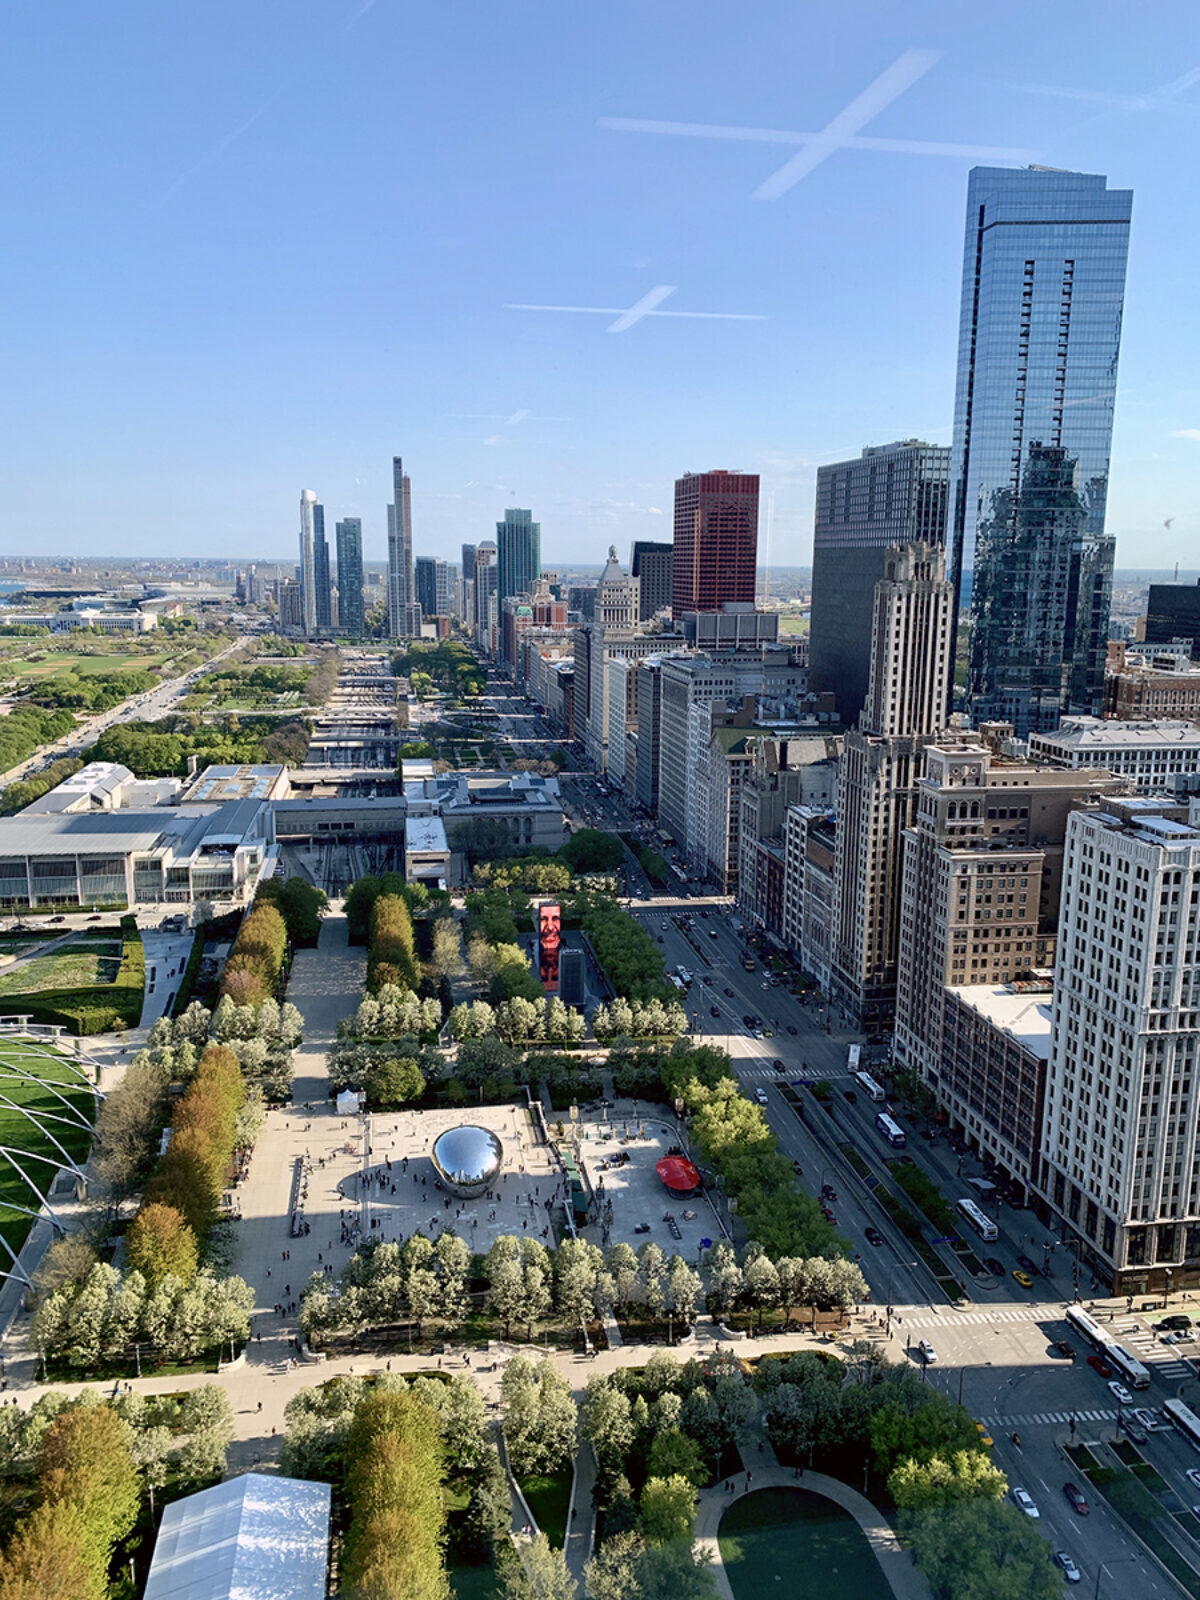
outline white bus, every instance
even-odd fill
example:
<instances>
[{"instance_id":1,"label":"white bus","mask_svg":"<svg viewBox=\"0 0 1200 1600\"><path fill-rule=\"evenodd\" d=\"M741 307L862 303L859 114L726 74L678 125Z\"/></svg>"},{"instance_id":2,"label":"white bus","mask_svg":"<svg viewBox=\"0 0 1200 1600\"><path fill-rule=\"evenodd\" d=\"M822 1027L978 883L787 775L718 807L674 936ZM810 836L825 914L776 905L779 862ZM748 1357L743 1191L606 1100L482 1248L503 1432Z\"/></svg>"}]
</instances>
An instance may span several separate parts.
<instances>
[{"instance_id":1,"label":"white bus","mask_svg":"<svg viewBox=\"0 0 1200 1600\"><path fill-rule=\"evenodd\" d=\"M1167 1399L1162 1408L1172 1423L1196 1449L1200 1449L1200 1417L1179 1399Z\"/></svg>"},{"instance_id":2,"label":"white bus","mask_svg":"<svg viewBox=\"0 0 1200 1600\"><path fill-rule=\"evenodd\" d=\"M692 983L693 979L693 975L683 964L676 967L676 973L681 983L686 987Z\"/></svg>"},{"instance_id":3,"label":"white bus","mask_svg":"<svg viewBox=\"0 0 1200 1600\"><path fill-rule=\"evenodd\" d=\"M1107 1344L1103 1352L1105 1357L1132 1389L1143 1389L1150 1385L1150 1371L1124 1347L1114 1342Z\"/></svg>"},{"instance_id":4,"label":"white bus","mask_svg":"<svg viewBox=\"0 0 1200 1600\"><path fill-rule=\"evenodd\" d=\"M998 1239L998 1229L996 1224L988 1218L976 1203L967 1197L956 1201L956 1209L967 1221L985 1242L992 1242Z\"/></svg>"},{"instance_id":5,"label":"white bus","mask_svg":"<svg viewBox=\"0 0 1200 1600\"><path fill-rule=\"evenodd\" d=\"M860 1064L861 1056L861 1046L858 1044L851 1044L848 1048L848 1064L849 1070L853 1073L857 1073Z\"/></svg>"},{"instance_id":6,"label":"white bus","mask_svg":"<svg viewBox=\"0 0 1200 1600\"><path fill-rule=\"evenodd\" d=\"M886 1093L882 1086L865 1071L857 1071L853 1074L854 1080L858 1086L868 1097L872 1102L883 1103L886 1099Z\"/></svg>"},{"instance_id":7,"label":"white bus","mask_svg":"<svg viewBox=\"0 0 1200 1600\"><path fill-rule=\"evenodd\" d=\"M1065 1318L1067 1324L1099 1351L1106 1349L1110 1342L1110 1335L1087 1312L1076 1306L1071 1306L1066 1309Z\"/></svg>"},{"instance_id":8,"label":"white bus","mask_svg":"<svg viewBox=\"0 0 1200 1600\"><path fill-rule=\"evenodd\" d=\"M882 1112L877 1114L875 1121L876 1128L892 1147L898 1149L905 1148L907 1142L905 1133L890 1115Z\"/></svg>"}]
</instances>

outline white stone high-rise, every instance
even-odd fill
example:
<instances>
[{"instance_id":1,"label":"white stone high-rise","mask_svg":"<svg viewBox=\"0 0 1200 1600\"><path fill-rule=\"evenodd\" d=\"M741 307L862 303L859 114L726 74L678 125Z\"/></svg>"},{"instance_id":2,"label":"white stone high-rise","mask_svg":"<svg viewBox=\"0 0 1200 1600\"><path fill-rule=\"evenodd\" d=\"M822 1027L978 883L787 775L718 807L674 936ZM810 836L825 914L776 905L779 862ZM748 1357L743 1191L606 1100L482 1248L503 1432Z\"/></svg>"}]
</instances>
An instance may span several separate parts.
<instances>
[{"instance_id":1,"label":"white stone high-rise","mask_svg":"<svg viewBox=\"0 0 1200 1600\"><path fill-rule=\"evenodd\" d=\"M1164 799L1107 799L1096 812L1075 812L1069 820L1060 908L1051 1042L1042 1125L1040 1171L1034 1183L1068 1234L1081 1241L1082 1258L1121 1295L1195 1287L1200 1281L1200 801L1187 810Z\"/></svg>"}]
</instances>

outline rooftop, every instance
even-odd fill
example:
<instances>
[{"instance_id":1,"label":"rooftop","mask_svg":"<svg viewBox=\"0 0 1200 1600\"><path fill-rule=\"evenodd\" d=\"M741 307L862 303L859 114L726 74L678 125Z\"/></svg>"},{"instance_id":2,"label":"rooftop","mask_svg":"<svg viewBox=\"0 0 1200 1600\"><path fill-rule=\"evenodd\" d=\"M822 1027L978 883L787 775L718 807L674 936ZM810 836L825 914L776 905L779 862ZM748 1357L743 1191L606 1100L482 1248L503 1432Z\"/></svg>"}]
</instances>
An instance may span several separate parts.
<instances>
[{"instance_id":1,"label":"rooftop","mask_svg":"<svg viewBox=\"0 0 1200 1600\"><path fill-rule=\"evenodd\" d=\"M200 772L188 788L184 797L188 801L222 801L266 798L287 770L281 765L210 765Z\"/></svg>"},{"instance_id":2,"label":"rooftop","mask_svg":"<svg viewBox=\"0 0 1200 1600\"><path fill-rule=\"evenodd\" d=\"M1200 725L1185 720L1165 719L1144 722L1109 720L1086 717L1065 718L1057 731L1031 735L1031 746L1048 744L1077 748L1103 748L1169 745L1200 745Z\"/></svg>"},{"instance_id":3,"label":"rooftop","mask_svg":"<svg viewBox=\"0 0 1200 1600\"><path fill-rule=\"evenodd\" d=\"M953 996L998 1030L1010 1035L1032 1055L1044 1061L1048 1059L1050 1050L1052 994L1023 991L1017 985L970 985L951 989Z\"/></svg>"}]
</instances>

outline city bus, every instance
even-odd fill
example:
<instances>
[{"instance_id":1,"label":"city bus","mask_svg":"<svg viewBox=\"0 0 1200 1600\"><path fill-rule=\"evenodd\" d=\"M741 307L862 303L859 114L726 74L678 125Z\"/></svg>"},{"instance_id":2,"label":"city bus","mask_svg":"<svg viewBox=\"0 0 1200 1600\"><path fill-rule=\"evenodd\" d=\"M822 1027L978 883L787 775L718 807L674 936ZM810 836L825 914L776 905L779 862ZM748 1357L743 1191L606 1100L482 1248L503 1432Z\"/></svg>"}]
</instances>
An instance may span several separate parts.
<instances>
[{"instance_id":1,"label":"city bus","mask_svg":"<svg viewBox=\"0 0 1200 1600\"><path fill-rule=\"evenodd\" d=\"M882 1086L865 1071L857 1071L852 1075L858 1086L868 1097L872 1102L883 1103L886 1099L886 1093Z\"/></svg>"},{"instance_id":2,"label":"city bus","mask_svg":"<svg viewBox=\"0 0 1200 1600\"><path fill-rule=\"evenodd\" d=\"M893 1148L902 1149L906 1147L907 1140L904 1132L891 1116L886 1113L882 1112L876 1115L875 1126L879 1132Z\"/></svg>"},{"instance_id":3,"label":"city bus","mask_svg":"<svg viewBox=\"0 0 1200 1600\"><path fill-rule=\"evenodd\" d=\"M1143 1389L1150 1385L1150 1371L1124 1347L1114 1342L1106 1345L1103 1352L1104 1356L1132 1389Z\"/></svg>"},{"instance_id":4,"label":"city bus","mask_svg":"<svg viewBox=\"0 0 1200 1600\"><path fill-rule=\"evenodd\" d=\"M693 975L683 964L676 967L676 973L680 981L685 988L693 982Z\"/></svg>"},{"instance_id":5,"label":"city bus","mask_svg":"<svg viewBox=\"0 0 1200 1600\"><path fill-rule=\"evenodd\" d=\"M1065 1313L1065 1322L1098 1351L1104 1351L1110 1343L1110 1337L1102 1327L1087 1312L1076 1306L1069 1306Z\"/></svg>"},{"instance_id":6,"label":"city bus","mask_svg":"<svg viewBox=\"0 0 1200 1600\"><path fill-rule=\"evenodd\" d=\"M1172 1398L1165 1402L1162 1409L1172 1423L1178 1430L1195 1448L1200 1449L1200 1417L1180 1400Z\"/></svg>"},{"instance_id":7,"label":"city bus","mask_svg":"<svg viewBox=\"0 0 1200 1600\"><path fill-rule=\"evenodd\" d=\"M974 1229L985 1242L991 1242L998 1239L998 1226L989 1219L976 1203L967 1197L956 1201L956 1209Z\"/></svg>"}]
</instances>

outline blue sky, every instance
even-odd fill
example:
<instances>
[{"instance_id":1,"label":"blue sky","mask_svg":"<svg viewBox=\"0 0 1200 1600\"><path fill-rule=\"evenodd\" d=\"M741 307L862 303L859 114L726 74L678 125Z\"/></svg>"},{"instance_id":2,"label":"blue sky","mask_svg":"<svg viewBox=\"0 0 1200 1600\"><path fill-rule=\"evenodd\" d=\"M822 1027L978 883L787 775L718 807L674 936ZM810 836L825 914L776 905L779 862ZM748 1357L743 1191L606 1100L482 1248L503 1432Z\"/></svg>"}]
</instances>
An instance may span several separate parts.
<instances>
[{"instance_id":1,"label":"blue sky","mask_svg":"<svg viewBox=\"0 0 1200 1600\"><path fill-rule=\"evenodd\" d=\"M1109 509L1119 566L1194 566L1200 543L1200 384L1194 300L1200 229L1200 18L1193 3L1110 4L713 4L703 0L474 0L60 0L6 4L0 183L9 237L0 265L6 554L193 554L294 559L300 488L315 487L333 518L361 514L367 556L382 558L392 453L402 453L413 479L414 549L446 556L486 536L507 504L533 507L547 563L600 559L609 542L669 535L672 482L683 470L757 469L772 510L771 563L808 562L815 466L899 436L949 442L967 158L842 147L777 199L752 199L795 146L612 130L601 119L646 119L811 132L824 127L910 50L937 54L865 127L863 136L1028 150L1045 163L1099 172L1136 192ZM762 321L649 317L616 334L608 316L505 310L512 303L626 308L665 284L676 288L660 309L736 313Z\"/></svg>"}]
</instances>

